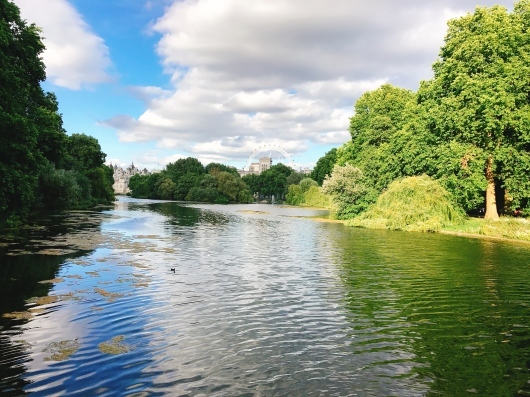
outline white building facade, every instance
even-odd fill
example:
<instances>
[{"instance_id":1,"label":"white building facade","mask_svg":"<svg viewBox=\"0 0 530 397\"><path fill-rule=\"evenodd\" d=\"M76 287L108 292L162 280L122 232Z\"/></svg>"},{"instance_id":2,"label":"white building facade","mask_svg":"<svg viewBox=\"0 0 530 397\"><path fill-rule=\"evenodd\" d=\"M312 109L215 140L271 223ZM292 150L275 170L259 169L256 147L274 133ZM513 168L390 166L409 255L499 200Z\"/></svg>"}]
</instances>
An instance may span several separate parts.
<instances>
[{"instance_id":1,"label":"white building facade","mask_svg":"<svg viewBox=\"0 0 530 397\"><path fill-rule=\"evenodd\" d=\"M110 166L114 171L113 175L114 181L113 188L115 194L126 194L130 192L129 185L130 178L134 175L138 174L141 175L148 175L151 173L145 168L142 170L139 169L132 164L128 167L124 169L115 165L110 164Z\"/></svg>"}]
</instances>

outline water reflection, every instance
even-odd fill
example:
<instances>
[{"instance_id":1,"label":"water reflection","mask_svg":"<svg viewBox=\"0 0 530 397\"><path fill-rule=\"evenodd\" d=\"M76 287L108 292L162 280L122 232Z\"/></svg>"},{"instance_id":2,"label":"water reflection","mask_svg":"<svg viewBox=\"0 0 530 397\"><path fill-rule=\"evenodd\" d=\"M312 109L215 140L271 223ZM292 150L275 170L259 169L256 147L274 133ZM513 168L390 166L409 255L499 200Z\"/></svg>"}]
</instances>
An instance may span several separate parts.
<instances>
[{"instance_id":1,"label":"water reflection","mask_svg":"<svg viewBox=\"0 0 530 397\"><path fill-rule=\"evenodd\" d=\"M37 395L130 395L287 396L294 395L359 396L490 395L500 396L524 393L529 377L527 365L529 338L528 247L493 241L471 240L449 236L351 229L338 224L317 223L307 218L324 213L269 205L183 205L178 203L123 199L112 210L83 216L82 229L65 219L65 230L26 246L7 245L16 255L3 254L0 275L3 297L0 308L5 312L43 309L28 320L0 319L4 328L0 330L0 390L13 396L31 392ZM47 345L64 340L79 342L79 349L63 362L48 361ZM126 353L113 356L100 351L100 344L122 337ZM50 304L24 302L30 296L56 297ZM75 250L67 255L43 255L65 249ZM63 280L44 284L38 282L56 277ZM86 219L93 219L91 226L85 228Z\"/></svg>"},{"instance_id":2,"label":"water reflection","mask_svg":"<svg viewBox=\"0 0 530 397\"><path fill-rule=\"evenodd\" d=\"M387 367L386 374L399 382L420 382L429 387L428 395L465 395L469 393L492 396L511 396L528 387L529 373L527 365L529 332L528 323L530 298L527 287L528 261L528 249L519 245L495 241L467 239L435 235L347 230L341 242L340 260L344 266L342 277L348 288L346 299L351 313L353 348L365 358L372 354L377 371Z\"/></svg>"},{"instance_id":3,"label":"water reflection","mask_svg":"<svg viewBox=\"0 0 530 397\"><path fill-rule=\"evenodd\" d=\"M25 340L24 331L27 323L35 316L45 315L50 311L29 311L27 301L31 298L40 298L48 296L53 287L53 283L42 283L42 281L56 278L64 262L87 255L91 251L85 250L86 246L76 248L61 238L66 233L93 233L102 221L99 211L90 221L87 217L90 212L75 212L67 215L56 216L43 220L34 226L16 231L11 235L0 236L0 358L0 390L7 396L18 396L26 393L22 390L31 383L23 377L31 358L29 350L32 345Z\"/></svg>"}]
</instances>

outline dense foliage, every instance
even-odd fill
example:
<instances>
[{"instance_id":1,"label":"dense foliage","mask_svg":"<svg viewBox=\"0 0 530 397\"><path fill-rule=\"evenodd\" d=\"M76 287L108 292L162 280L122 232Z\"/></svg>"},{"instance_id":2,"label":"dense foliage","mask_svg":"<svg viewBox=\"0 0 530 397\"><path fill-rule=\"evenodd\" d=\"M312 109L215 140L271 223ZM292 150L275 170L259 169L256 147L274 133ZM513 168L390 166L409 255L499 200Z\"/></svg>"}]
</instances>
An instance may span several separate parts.
<instances>
[{"instance_id":1,"label":"dense foliage","mask_svg":"<svg viewBox=\"0 0 530 397\"><path fill-rule=\"evenodd\" d=\"M321 186L326 176L330 175L332 172L337 159L337 150L338 149L334 148L329 151L321 158L317 162L311 173L311 178L317 182Z\"/></svg>"},{"instance_id":2,"label":"dense foliage","mask_svg":"<svg viewBox=\"0 0 530 397\"><path fill-rule=\"evenodd\" d=\"M233 202L252 202L257 199L270 199L274 196L275 200L283 200L287 193L289 184L295 184L304 179L304 174L297 172L281 163L274 166L258 175L250 174L240 177L236 168L218 163L210 163L204 167L196 158L188 157L169 164L162 172L149 175L134 175L130 180L129 185L132 197L139 198L162 199L216 203L222 204Z\"/></svg>"},{"instance_id":3,"label":"dense foliage","mask_svg":"<svg viewBox=\"0 0 530 397\"><path fill-rule=\"evenodd\" d=\"M273 196L278 200L282 200L287 197L289 185L296 184L300 182L304 177L305 175L296 171L289 167L281 163L279 163L271 167L267 170L258 175L252 174L243 176L242 179L246 184L254 195L261 198L269 198Z\"/></svg>"},{"instance_id":4,"label":"dense foliage","mask_svg":"<svg viewBox=\"0 0 530 397\"><path fill-rule=\"evenodd\" d=\"M366 209L367 204L365 200L368 190L362 171L360 169L349 164L343 166L336 164L333 169L332 174L326 177L322 186L322 192L331 196L336 206L338 216L342 219L349 219Z\"/></svg>"},{"instance_id":5,"label":"dense foliage","mask_svg":"<svg viewBox=\"0 0 530 397\"><path fill-rule=\"evenodd\" d=\"M485 176L487 183L486 206L486 218L498 218L497 209L502 210L503 205L496 206L499 192L502 196L507 189L515 206L527 205L530 189L527 172L530 166L530 59L530 34L528 30L530 19L530 1L521 1L515 5L514 13L510 13L503 7L478 7L473 14L450 21L447 35L438 60L434 65L434 79L421 85L418 95L418 103L428 109L426 120L430 132L442 141L453 141L479 149L485 162Z\"/></svg>"},{"instance_id":6,"label":"dense foliage","mask_svg":"<svg viewBox=\"0 0 530 397\"><path fill-rule=\"evenodd\" d=\"M7 0L0 0L0 216L0 227L13 226L25 221L31 212L82 207L112 199L112 172L104 164L105 155L95 139L84 135L67 135L62 126L62 118L58 111L58 105L55 95L42 90L40 83L45 80L45 70L40 55L44 49L39 30L35 25L29 25L21 19L18 7Z\"/></svg>"}]
</instances>

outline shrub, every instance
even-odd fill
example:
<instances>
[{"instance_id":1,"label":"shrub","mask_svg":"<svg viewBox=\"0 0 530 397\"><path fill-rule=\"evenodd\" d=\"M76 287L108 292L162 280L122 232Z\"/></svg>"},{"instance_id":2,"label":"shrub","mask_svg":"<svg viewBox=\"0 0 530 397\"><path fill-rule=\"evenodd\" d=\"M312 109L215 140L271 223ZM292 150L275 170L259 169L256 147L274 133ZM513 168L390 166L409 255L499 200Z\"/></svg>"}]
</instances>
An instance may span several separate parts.
<instances>
[{"instance_id":1,"label":"shrub","mask_svg":"<svg viewBox=\"0 0 530 397\"><path fill-rule=\"evenodd\" d=\"M387 191L380 195L375 204L370 207L366 212L349 221L347 225L371 228L427 232L439 231L444 226L463 222L465 218L463 210L455 205L450 194L436 181L425 175L410 177L395 181L390 184Z\"/></svg>"},{"instance_id":2,"label":"shrub","mask_svg":"<svg viewBox=\"0 0 530 397\"><path fill-rule=\"evenodd\" d=\"M369 190L366 185L362 172L360 169L349 164L343 166L336 164L333 169L331 176L326 176L322 186L322 192L331 196L337 209L337 214L340 219L350 219L362 211L366 208L366 204L363 199L367 195Z\"/></svg>"}]
</instances>

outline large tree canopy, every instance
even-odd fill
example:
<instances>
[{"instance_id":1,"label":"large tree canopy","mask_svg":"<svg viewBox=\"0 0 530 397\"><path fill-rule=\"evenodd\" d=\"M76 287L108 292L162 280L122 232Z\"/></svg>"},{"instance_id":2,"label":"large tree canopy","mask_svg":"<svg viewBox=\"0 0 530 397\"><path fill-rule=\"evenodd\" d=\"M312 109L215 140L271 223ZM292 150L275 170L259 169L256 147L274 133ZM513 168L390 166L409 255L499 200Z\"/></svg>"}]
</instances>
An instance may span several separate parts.
<instances>
[{"instance_id":1,"label":"large tree canopy","mask_svg":"<svg viewBox=\"0 0 530 397\"><path fill-rule=\"evenodd\" d=\"M35 120L40 106L47 101L39 83L45 79L44 65L39 57L44 48L40 38L38 28L33 25L28 25L20 18L19 9L12 3L6 0L0 0L0 9L0 141L0 223L16 223L17 219L25 217L35 198L35 192L38 181L37 170L41 161L37 148L38 130Z\"/></svg>"},{"instance_id":2,"label":"large tree canopy","mask_svg":"<svg viewBox=\"0 0 530 397\"><path fill-rule=\"evenodd\" d=\"M420 105L425 106L428 129L442 141L454 141L481 149L484 153L485 175L488 184L486 198L486 218L498 218L496 201L499 188L506 188L518 205L529 196L528 172L530 168L530 61L530 33L528 29L530 18L530 2L526 0L516 4L512 14L503 7L477 7L474 13L461 18L451 20L439 60L434 64L434 79L422 83L418 95Z\"/></svg>"},{"instance_id":3,"label":"large tree canopy","mask_svg":"<svg viewBox=\"0 0 530 397\"><path fill-rule=\"evenodd\" d=\"M389 84L385 84L373 91L363 94L355 104L355 114L350 120L350 133L352 137L352 141L355 145L362 146L369 145L374 146L378 146L389 141L396 131L399 131L407 120L407 115L405 111L407 105L415 100L415 94L411 91L393 86Z\"/></svg>"}]
</instances>

